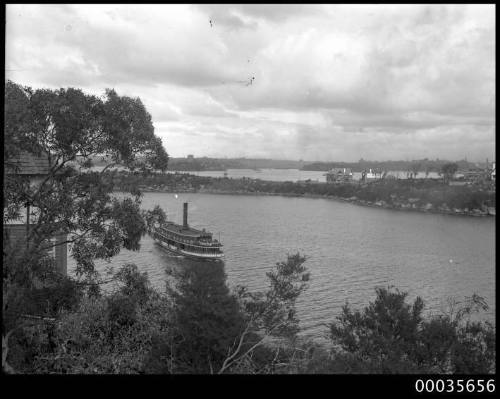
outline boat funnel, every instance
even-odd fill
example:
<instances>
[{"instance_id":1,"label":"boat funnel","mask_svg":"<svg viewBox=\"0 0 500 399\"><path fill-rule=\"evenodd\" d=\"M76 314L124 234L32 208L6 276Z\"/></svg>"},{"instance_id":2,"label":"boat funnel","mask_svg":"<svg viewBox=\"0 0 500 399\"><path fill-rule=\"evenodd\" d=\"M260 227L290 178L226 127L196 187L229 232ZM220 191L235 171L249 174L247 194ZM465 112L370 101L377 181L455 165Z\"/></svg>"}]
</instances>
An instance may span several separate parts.
<instances>
[{"instance_id":1,"label":"boat funnel","mask_svg":"<svg viewBox=\"0 0 500 399\"><path fill-rule=\"evenodd\" d=\"M182 205L184 205L183 210L183 226L184 228L188 228L188 203L186 202Z\"/></svg>"}]
</instances>

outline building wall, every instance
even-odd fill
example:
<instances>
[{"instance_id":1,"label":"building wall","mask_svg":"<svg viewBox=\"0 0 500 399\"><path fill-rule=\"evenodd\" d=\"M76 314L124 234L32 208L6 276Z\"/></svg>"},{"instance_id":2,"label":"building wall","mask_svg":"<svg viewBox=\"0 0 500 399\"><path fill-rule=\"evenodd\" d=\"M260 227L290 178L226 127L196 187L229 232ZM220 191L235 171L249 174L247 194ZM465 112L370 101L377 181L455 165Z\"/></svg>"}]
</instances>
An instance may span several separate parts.
<instances>
[{"instance_id":1,"label":"building wall","mask_svg":"<svg viewBox=\"0 0 500 399\"><path fill-rule=\"evenodd\" d=\"M13 250L17 251L20 255L26 247L26 224L8 224L3 226L4 230L3 235L4 243L3 241L4 248L7 246L12 246ZM57 270L61 273L65 275L67 274L67 243L56 246L47 252L55 259L55 261ZM62 234L50 239L56 243L65 241L67 237L65 234Z\"/></svg>"}]
</instances>

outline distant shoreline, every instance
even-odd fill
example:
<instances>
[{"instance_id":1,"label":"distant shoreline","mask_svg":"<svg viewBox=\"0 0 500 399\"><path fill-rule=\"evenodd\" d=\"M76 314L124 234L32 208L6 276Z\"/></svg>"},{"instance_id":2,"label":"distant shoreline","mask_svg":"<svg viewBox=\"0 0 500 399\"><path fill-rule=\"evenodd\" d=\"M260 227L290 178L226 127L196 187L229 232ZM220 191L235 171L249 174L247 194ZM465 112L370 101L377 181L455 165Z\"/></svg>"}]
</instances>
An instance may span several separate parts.
<instances>
[{"instance_id":1,"label":"distant shoreline","mask_svg":"<svg viewBox=\"0 0 500 399\"><path fill-rule=\"evenodd\" d=\"M406 207L401 206L399 207L379 201L374 202L356 199L352 199L329 195L309 194L310 193L298 194L259 192L238 191L210 189L190 190L176 190L175 192L170 190L156 190L142 189L141 192L168 193L172 194L177 193L192 193L203 194L226 195L270 196L294 197L307 198L328 199L350 203L356 205L384 209L399 211L406 211L433 214L441 214L459 216L486 217L496 215L483 211L477 212L461 210L455 211L456 210L428 209L423 209L419 207L412 207L411 204L404 204Z\"/></svg>"}]
</instances>

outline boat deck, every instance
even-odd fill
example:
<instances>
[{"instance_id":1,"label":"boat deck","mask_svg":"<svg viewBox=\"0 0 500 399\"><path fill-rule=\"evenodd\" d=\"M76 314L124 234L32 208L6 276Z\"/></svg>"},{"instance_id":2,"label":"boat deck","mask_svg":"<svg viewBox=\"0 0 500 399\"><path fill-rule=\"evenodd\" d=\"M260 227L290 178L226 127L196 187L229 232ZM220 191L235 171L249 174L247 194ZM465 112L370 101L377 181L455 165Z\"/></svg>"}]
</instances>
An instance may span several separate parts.
<instances>
[{"instance_id":1,"label":"boat deck","mask_svg":"<svg viewBox=\"0 0 500 399\"><path fill-rule=\"evenodd\" d=\"M187 228L181 225L175 224L177 223L168 222L163 225L159 228L170 232L192 238L211 238L212 234L206 231L198 230L188 226Z\"/></svg>"}]
</instances>

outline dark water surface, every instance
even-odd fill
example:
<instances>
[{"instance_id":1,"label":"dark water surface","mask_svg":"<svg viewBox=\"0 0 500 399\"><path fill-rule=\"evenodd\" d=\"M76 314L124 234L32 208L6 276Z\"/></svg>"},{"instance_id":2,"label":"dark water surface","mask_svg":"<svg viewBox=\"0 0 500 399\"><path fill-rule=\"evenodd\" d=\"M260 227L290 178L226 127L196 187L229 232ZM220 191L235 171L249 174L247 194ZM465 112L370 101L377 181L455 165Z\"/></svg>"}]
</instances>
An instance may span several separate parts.
<instances>
[{"instance_id":1,"label":"dark water surface","mask_svg":"<svg viewBox=\"0 0 500 399\"><path fill-rule=\"evenodd\" d=\"M410 299L420 296L425 300L427 311L438 312L445 306L448 296L460 300L475 293L484 297L491 307L484 317L494 322L495 306L495 219L403 212L359 206L334 200L269 196L186 194L145 193L142 207L151 208L158 204L167 211L169 220L182 224L182 202L189 201L189 224L197 228L205 228L221 239L225 254L225 268L230 288L242 283L254 291L267 288L266 274L279 261L284 260L287 254L299 251L308 257L306 264L311 274L310 286L298 302L298 315L305 333L319 338L327 332L324 323L332 322L346 300L354 307L362 307L375 298L375 287L392 285L409 292ZM111 263L116 268L127 262L136 263L141 271L147 271L152 284L161 291L164 287L167 268L188 266L192 262L167 254L148 236L144 236L139 252L122 251ZM211 267L211 263L199 263L197 267ZM74 261L69 261L68 269L74 268Z\"/></svg>"}]
</instances>

